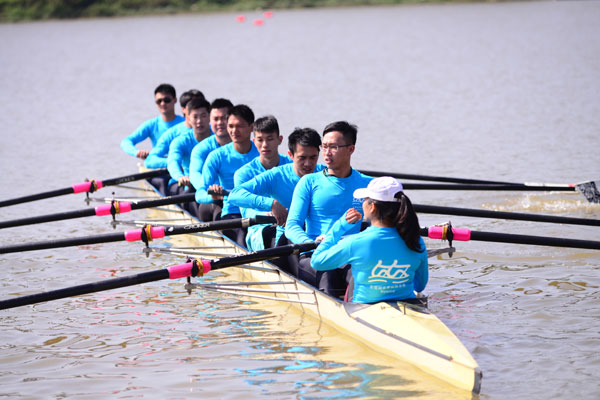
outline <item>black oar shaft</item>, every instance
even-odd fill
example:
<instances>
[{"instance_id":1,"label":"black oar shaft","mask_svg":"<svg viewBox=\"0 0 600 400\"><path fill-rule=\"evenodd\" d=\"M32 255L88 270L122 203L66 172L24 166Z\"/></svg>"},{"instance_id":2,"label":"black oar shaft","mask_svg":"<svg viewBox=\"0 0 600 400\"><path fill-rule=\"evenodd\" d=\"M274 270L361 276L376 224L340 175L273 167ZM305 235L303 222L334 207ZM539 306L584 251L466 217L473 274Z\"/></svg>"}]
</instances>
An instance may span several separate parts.
<instances>
[{"instance_id":1,"label":"black oar shaft","mask_svg":"<svg viewBox=\"0 0 600 400\"><path fill-rule=\"evenodd\" d=\"M576 191L576 187L566 186L542 186L505 184L501 185L497 184L440 184L414 183L403 183L403 188L407 190L449 190L472 191L563 191L572 192Z\"/></svg>"},{"instance_id":2,"label":"black oar shaft","mask_svg":"<svg viewBox=\"0 0 600 400\"><path fill-rule=\"evenodd\" d=\"M477 231L461 228L452 228L452 239L459 241L467 241L472 240L477 241L496 242L516 244L536 245L545 246L574 248L600 250L600 241L585 240L550 237L515 234ZM436 227L424 228L421 229L421 235L427 237L444 240L448 239L450 235L448 227L444 227L434 226Z\"/></svg>"},{"instance_id":3,"label":"black oar shaft","mask_svg":"<svg viewBox=\"0 0 600 400\"><path fill-rule=\"evenodd\" d=\"M167 279L177 279L183 277L202 275L199 270L204 270L204 261L195 261L185 264L174 266L164 269L141 273L136 275L117 278L41 293L0 301L0 310L70 297L151 282ZM318 245L314 242L288 245L275 248L258 251L251 253L227 257L215 260L209 261L210 269L215 269L255 262L312 250Z\"/></svg>"},{"instance_id":4,"label":"black oar shaft","mask_svg":"<svg viewBox=\"0 0 600 400\"><path fill-rule=\"evenodd\" d=\"M433 176L412 174L399 173L365 170L361 170L361 172L367 175L375 177L386 176L390 176L399 179L403 179L427 181L468 184L494 184L507 185L526 186L523 184L500 181L482 180L477 179L457 178L437 176Z\"/></svg>"},{"instance_id":5,"label":"black oar shaft","mask_svg":"<svg viewBox=\"0 0 600 400\"><path fill-rule=\"evenodd\" d=\"M0 222L0 229L49 222L85 217L92 216L97 214L97 209L91 208L87 208L85 209L77 210L31 217ZM194 200L195 193L188 193L186 194L130 203L128 202L121 202L130 205L131 210L136 210L178 203L187 203ZM105 206L110 207L110 203Z\"/></svg>"},{"instance_id":6,"label":"black oar shaft","mask_svg":"<svg viewBox=\"0 0 600 400\"><path fill-rule=\"evenodd\" d=\"M70 194L73 194L75 191L73 187L68 187L66 188L60 189L34 194L6 200L0 201L0 207L2 207L44 199ZM158 169L149 171L101 181L103 186L109 186L145 179L151 178L168 174L167 169Z\"/></svg>"},{"instance_id":7,"label":"black oar shaft","mask_svg":"<svg viewBox=\"0 0 600 400\"><path fill-rule=\"evenodd\" d=\"M587 249L600 250L600 241L583 240L573 239L524 235L477 231L471 231L471 240L491 242L497 242L517 244L535 245Z\"/></svg>"},{"instance_id":8,"label":"black oar shaft","mask_svg":"<svg viewBox=\"0 0 600 400\"><path fill-rule=\"evenodd\" d=\"M497 211L474 209L437 206L417 204L413 204L414 210L419 213L437 214L444 215L452 215L473 217L490 218L513 220L519 220L537 222L557 223L579 225L596 226L600 226L600 220L596 219L577 218L547 215Z\"/></svg>"},{"instance_id":9,"label":"black oar shaft","mask_svg":"<svg viewBox=\"0 0 600 400\"><path fill-rule=\"evenodd\" d=\"M228 257L212 261L211 264L212 268L222 268L235 265L276 258L284 256L306 252L313 250L317 247L318 243L314 242L306 242L308 243L296 244L292 244L258 251L233 257Z\"/></svg>"},{"instance_id":10,"label":"black oar shaft","mask_svg":"<svg viewBox=\"0 0 600 400\"><path fill-rule=\"evenodd\" d=\"M167 269L162 269L125 277L118 278L87 284L41 293L0 301L0 309L6 309L15 307L43 302L92 293L145 283L169 278L169 273Z\"/></svg>"}]
</instances>

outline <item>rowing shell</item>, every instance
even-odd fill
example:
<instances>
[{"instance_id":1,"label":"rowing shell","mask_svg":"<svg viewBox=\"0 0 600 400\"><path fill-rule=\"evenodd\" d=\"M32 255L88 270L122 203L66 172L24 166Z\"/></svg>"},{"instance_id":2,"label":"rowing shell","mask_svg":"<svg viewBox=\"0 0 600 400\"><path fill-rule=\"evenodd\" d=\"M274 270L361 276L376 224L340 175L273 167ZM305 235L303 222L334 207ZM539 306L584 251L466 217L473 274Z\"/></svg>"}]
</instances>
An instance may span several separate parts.
<instances>
[{"instance_id":1,"label":"rowing shell","mask_svg":"<svg viewBox=\"0 0 600 400\"><path fill-rule=\"evenodd\" d=\"M188 289L194 287L256 298L270 299L292 303L301 310L379 352L406 361L427 373L457 387L477 394L480 390L482 375L480 368L469 352L449 328L425 307L398 301L370 304L348 303L324 294L313 287L267 262L258 262L253 264L227 268L227 274L232 282L187 284ZM147 252L165 252L187 256L212 258L247 253L247 250L217 232L199 234L179 235L169 240L171 247L148 247ZM187 224L200 222L176 205L149 210L149 217L154 221L161 219L171 225L175 223ZM153 196L164 196L146 181L142 181L145 190Z\"/></svg>"}]
</instances>

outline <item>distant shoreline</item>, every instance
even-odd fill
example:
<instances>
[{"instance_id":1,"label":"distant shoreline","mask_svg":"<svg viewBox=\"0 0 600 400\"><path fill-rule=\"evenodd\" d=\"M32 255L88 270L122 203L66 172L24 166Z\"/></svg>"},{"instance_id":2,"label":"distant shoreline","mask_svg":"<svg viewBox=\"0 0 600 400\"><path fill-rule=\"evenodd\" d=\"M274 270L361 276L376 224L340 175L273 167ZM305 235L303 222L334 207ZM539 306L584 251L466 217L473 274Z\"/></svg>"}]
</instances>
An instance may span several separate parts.
<instances>
[{"instance_id":1,"label":"distant shoreline","mask_svg":"<svg viewBox=\"0 0 600 400\"><path fill-rule=\"evenodd\" d=\"M79 1L59 1L49 2L45 0L35 0L27 2L15 2L8 0L0 0L0 23L66 19L114 17L133 16L166 15L197 13L224 12L238 12L331 7L413 4L434 3L461 3L490 1L495 2L503 0L199 0L172 0L168 6L164 6L165 0L147 0L140 6L140 0L122 0L117 3L113 0Z\"/></svg>"}]
</instances>

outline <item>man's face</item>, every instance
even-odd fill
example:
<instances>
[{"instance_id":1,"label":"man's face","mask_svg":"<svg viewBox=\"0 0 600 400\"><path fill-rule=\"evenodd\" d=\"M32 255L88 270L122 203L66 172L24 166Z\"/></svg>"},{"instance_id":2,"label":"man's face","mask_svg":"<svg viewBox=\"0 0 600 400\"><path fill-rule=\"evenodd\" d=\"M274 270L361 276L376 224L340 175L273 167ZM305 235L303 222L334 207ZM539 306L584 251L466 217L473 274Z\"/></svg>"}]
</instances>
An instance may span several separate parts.
<instances>
[{"instance_id":1,"label":"man's face","mask_svg":"<svg viewBox=\"0 0 600 400\"><path fill-rule=\"evenodd\" d=\"M355 146L346 142L342 133L337 131L329 132L324 136L322 141L323 159L328 168L336 169L350 164L351 156L354 150Z\"/></svg>"},{"instance_id":2,"label":"man's face","mask_svg":"<svg viewBox=\"0 0 600 400\"><path fill-rule=\"evenodd\" d=\"M250 141L251 136L253 128L253 124L248 124L243 118L233 115L229 115L228 120L227 129L233 143L242 143Z\"/></svg>"},{"instance_id":3,"label":"man's face","mask_svg":"<svg viewBox=\"0 0 600 400\"><path fill-rule=\"evenodd\" d=\"M278 153L278 147L281 143L283 138L276 133L267 133L255 131L254 134L254 143L260 153L261 157L270 158L275 157Z\"/></svg>"},{"instance_id":4,"label":"man's face","mask_svg":"<svg viewBox=\"0 0 600 400\"><path fill-rule=\"evenodd\" d=\"M294 154L288 153L293 162L293 167L296 174L300 177L313 172L317 164L319 155L319 148L311 146L304 146L297 143Z\"/></svg>"},{"instance_id":5,"label":"man's face","mask_svg":"<svg viewBox=\"0 0 600 400\"><path fill-rule=\"evenodd\" d=\"M161 114L170 113L174 113L176 99L169 94L159 92L155 94L155 102L159 111Z\"/></svg>"},{"instance_id":6,"label":"man's face","mask_svg":"<svg viewBox=\"0 0 600 400\"><path fill-rule=\"evenodd\" d=\"M188 123L193 129L195 134L206 134L209 130L209 114L206 108L197 108L199 109L187 110L186 119Z\"/></svg>"},{"instance_id":7,"label":"man's face","mask_svg":"<svg viewBox=\"0 0 600 400\"><path fill-rule=\"evenodd\" d=\"M227 126L228 119L228 115L227 108L220 108L216 109L212 109L210 112L210 125L214 133L218 137L222 137L228 135Z\"/></svg>"}]
</instances>

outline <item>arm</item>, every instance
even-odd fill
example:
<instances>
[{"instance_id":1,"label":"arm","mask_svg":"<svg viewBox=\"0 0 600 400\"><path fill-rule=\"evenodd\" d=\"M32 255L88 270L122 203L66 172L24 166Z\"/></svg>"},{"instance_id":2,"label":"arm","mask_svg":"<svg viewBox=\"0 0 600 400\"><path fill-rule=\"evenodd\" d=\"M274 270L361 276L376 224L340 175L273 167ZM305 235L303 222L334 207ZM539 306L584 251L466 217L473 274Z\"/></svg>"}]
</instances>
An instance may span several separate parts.
<instances>
[{"instance_id":1,"label":"arm","mask_svg":"<svg viewBox=\"0 0 600 400\"><path fill-rule=\"evenodd\" d=\"M146 158L144 164L146 168L156 169L163 168L167 168L167 161L169 150L169 146L171 142L169 131L168 131L163 134L154 147L150 152Z\"/></svg>"},{"instance_id":2,"label":"arm","mask_svg":"<svg viewBox=\"0 0 600 400\"><path fill-rule=\"evenodd\" d=\"M421 256L421 263L415 272L414 283L414 290L417 292L422 292L425 288L428 282L428 262L427 251L423 239L421 239L421 248L425 249Z\"/></svg>"},{"instance_id":3,"label":"arm","mask_svg":"<svg viewBox=\"0 0 600 400\"><path fill-rule=\"evenodd\" d=\"M218 161L217 152L211 152L207 158L202 170L201 178L201 182L200 186L196 189L196 193L195 198L197 203L213 203L213 196L208 194L209 187L213 186L218 184L218 174L217 176Z\"/></svg>"},{"instance_id":4,"label":"arm","mask_svg":"<svg viewBox=\"0 0 600 400\"><path fill-rule=\"evenodd\" d=\"M122 140L121 144L121 148L128 154L137 158L138 150L135 146L136 144L141 142L149 137L150 133L150 129L149 124L151 120L145 122L138 127L134 132Z\"/></svg>"},{"instance_id":5,"label":"arm","mask_svg":"<svg viewBox=\"0 0 600 400\"><path fill-rule=\"evenodd\" d=\"M293 243L302 243L312 241L303 228L306 220L310 203L311 193L310 195L308 175L301 178L294 191L291 205L288 214L285 230L286 237Z\"/></svg>"},{"instance_id":6,"label":"arm","mask_svg":"<svg viewBox=\"0 0 600 400\"><path fill-rule=\"evenodd\" d=\"M201 150L202 148L199 142L193 149L191 153L190 159L189 176L191 183L196 189L202 186L202 176L203 158Z\"/></svg>"},{"instance_id":7,"label":"arm","mask_svg":"<svg viewBox=\"0 0 600 400\"><path fill-rule=\"evenodd\" d=\"M179 179L183 177L183 170L181 167L180 162L182 158L181 145L183 144L181 140L183 138L180 136L171 142L167 159L167 168L171 177L175 180L179 181Z\"/></svg>"},{"instance_id":8,"label":"arm","mask_svg":"<svg viewBox=\"0 0 600 400\"><path fill-rule=\"evenodd\" d=\"M351 241L345 240L340 241L343 235L350 230L359 222L361 218L357 218L348 219L348 215L352 210L359 214L356 210L351 209L335 223L326 235L324 239L315 250L311 259L311 265L314 269L323 271L335 269L347 263L352 255Z\"/></svg>"},{"instance_id":9,"label":"arm","mask_svg":"<svg viewBox=\"0 0 600 400\"><path fill-rule=\"evenodd\" d=\"M270 187L272 175L269 170L240 185L235 187L231 192L229 196L229 201L233 204L239 207L254 209L259 211L268 212L272 210L273 198L268 196L271 192ZM259 194L264 194L264 196Z\"/></svg>"}]
</instances>

